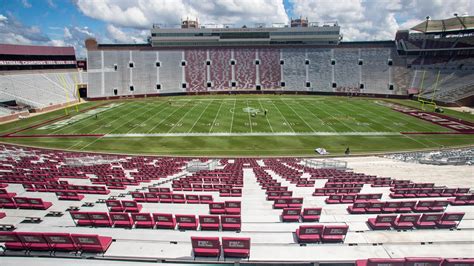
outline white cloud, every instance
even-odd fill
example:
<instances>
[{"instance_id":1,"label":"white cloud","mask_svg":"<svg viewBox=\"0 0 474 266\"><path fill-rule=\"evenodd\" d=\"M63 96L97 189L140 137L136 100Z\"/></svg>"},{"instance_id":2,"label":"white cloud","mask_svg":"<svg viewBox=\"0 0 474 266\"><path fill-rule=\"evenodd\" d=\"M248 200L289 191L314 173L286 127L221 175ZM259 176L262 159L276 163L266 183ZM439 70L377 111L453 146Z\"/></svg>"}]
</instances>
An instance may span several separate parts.
<instances>
[{"instance_id":1,"label":"white cloud","mask_svg":"<svg viewBox=\"0 0 474 266\"><path fill-rule=\"evenodd\" d=\"M41 32L40 28L36 26L28 26L24 25L14 17L11 13L7 13L7 16L0 14L0 39L3 43L18 44L38 44L47 42L50 40L48 36Z\"/></svg>"},{"instance_id":2,"label":"white cloud","mask_svg":"<svg viewBox=\"0 0 474 266\"><path fill-rule=\"evenodd\" d=\"M57 7L56 3L52 0L47 0L47 3L50 8L57 8Z\"/></svg>"},{"instance_id":3,"label":"white cloud","mask_svg":"<svg viewBox=\"0 0 474 266\"><path fill-rule=\"evenodd\" d=\"M109 38L115 42L120 43L142 43L146 42L146 39L149 34L147 30L140 31L136 30L132 31L125 31L122 29L109 24L108 26L107 24L107 33Z\"/></svg>"},{"instance_id":4,"label":"white cloud","mask_svg":"<svg viewBox=\"0 0 474 266\"><path fill-rule=\"evenodd\" d=\"M87 16L107 22L116 26L140 28L141 29L149 29L153 23L158 23L170 25L178 25L181 19L186 17L197 18L203 23L222 24L251 25L257 22L278 23L287 22L288 18L282 0L204 0L200 1L184 0L138 0L134 1L120 0L105 0L101 1L89 0L77 0L77 5L80 11Z\"/></svg>"},{"instance_id":5,"label":"white cloud","mask_svg":"<svg viewBox=\"0 0 474 266\"><path fill-rule=\"evenodd\" d=\"M22 0L21 2L23 6L23 7L27 8L31 8L32 7L31 3L28 2L28 0Z\"/></svg>"},{"instance_id":6,"label":"white cloud","mask_svg":"<svg viewBox=\"0 0 474 266\"><path fill-rule=\"evenodd\" d=\"M291 0L293 7L293 14L307 16L312 21L338 21L345 41L356 40L382 40L393 39L397 30L402 29L408 29L420 22L428 15L435 19L443 19L451 17L456 12L460 14L469 13L474 14L474 1L468 0L340 0L336 1L326 0L315 0L311 1L301 0Z\"/></svg>"}]
</instances>

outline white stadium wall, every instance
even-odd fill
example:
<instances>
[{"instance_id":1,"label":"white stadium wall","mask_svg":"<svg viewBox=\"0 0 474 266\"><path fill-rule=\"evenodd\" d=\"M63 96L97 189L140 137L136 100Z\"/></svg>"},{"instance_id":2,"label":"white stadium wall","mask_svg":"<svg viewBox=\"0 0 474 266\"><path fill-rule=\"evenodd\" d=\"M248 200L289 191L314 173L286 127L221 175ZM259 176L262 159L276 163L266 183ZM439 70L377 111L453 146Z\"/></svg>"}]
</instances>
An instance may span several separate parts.
<instances>
[{"instance_id":1,"label":"white stadium wall","mask_svg":"<svg viewBox=\"0 0 474 266\"><path fill-rule=\"evenodd\" d=\"M331 93L340 92L354 92L380 94L406 94L394 84L394 90L388 89L395 73L387 63L393 54L392 48L382 47L378 48L207 48L163 50L111 49L88 51L88 98L99 98L117 96L124 96L234 90L239 91L267 90L321 92Z\"/></svg>"}]
</instances>

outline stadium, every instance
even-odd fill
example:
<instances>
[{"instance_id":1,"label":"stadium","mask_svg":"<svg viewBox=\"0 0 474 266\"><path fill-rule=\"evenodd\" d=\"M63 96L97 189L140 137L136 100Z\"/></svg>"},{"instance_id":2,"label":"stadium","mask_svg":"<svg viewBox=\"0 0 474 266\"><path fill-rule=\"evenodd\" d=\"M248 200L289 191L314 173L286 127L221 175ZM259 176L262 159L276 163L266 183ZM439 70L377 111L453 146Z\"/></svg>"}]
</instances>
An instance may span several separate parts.
<instances>
[{"instance_id":1,"label":"stadium","mask_svg":"<svg viewBox=\"0 0 474 266\"><path fill-rule=\"evenodd\" d=\"M87 60L77 59L74 47L0 44L0 225L1 265L140 265L149 263L211 265L474 265L474 203L473 190L474 136L474 16L456 16L439 20L429 19L398 32L391 41L344 41L339 22L316 23L302 17L292 20L286 25L271 25L209 27L191 19L183 19L179 28L155 24L151 28L147 44L120 44L100 43L94 38L83 39L87 52Z\"/></svg>"}]
</instances>

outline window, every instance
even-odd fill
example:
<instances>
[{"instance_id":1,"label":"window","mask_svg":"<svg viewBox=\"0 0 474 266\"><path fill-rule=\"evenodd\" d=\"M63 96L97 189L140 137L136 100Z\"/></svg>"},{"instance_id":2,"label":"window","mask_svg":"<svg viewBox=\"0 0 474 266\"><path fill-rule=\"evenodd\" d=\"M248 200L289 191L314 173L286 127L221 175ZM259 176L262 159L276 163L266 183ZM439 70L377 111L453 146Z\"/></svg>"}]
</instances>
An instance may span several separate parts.
<instances>
[{"instance_id":1,"label":"window","mask_svg":"<svg viewBox=\"0 0 474 266\"><path fill-rule=\"evenodd\" d=\"M160 62L156 62L155 65L156 67L160 67L161 65L161 63Z\"/></svg>"},{"instance_id":2,"label":"window","mask_svg":"<svg viewBox=\"0 0 474 266\"><path fill-rule=\"evenodd\" d=\"M156 84L156 89L159 90L161 89L161 84Z\"/></svg>"},{"instance_id":3,"label":"window","mask_svg":"<svg viewBox=\"0 0 474 266\"><path fill-rule=\"evenodd\" d=\"M129 88L132 93L134 90L134 86L132 85L131 84Z\"/></svg>"},{"instance_id":4,"label":"window","mask_svg":"<svg viewBox=\"0 0 474 266\"><path fill-rule=\"evenodd\" d=\"M129 62L129 68L134 68L134 63L133 62Z\"/></svg>"}]
</instances>

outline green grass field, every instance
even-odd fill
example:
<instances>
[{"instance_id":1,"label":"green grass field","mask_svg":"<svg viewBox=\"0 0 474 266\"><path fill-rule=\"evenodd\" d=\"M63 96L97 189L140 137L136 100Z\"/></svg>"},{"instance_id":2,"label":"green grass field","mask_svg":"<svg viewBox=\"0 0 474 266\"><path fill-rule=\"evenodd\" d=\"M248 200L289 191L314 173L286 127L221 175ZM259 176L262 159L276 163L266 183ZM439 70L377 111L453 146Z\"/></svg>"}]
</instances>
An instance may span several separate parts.
<instances>
[{"instance_id":1,"label":"green grass field","mask_svg":"<svg viewBox=\"0 0 474 266\"><path fill-rule=\"evenodd\" d=\"M238 96L198 96L174 97L104 102L91 102L80 105L81 110L92 107L98 108L76 113L74 108L69 108L69 116L40 126L18 132L14 136L30 136L26 138L2 138L4 142L74 150L176 155L204 155L208 156L239 155L253 156L258 155L314 155L314 148L323 147L333 154L341 154L347 146L351 148L352 153L365 153L438 148L444 146L461 146L474 144L474 135L441 134L437 135L404 135L399 132L451 132L447 128L395 111L381 104L382 99L370 99L341 97L254 95L240 95ZM0 132L4 134L62 116L65 112L61 110L0 126ZM397 101L401 104L414 102ZM471 120L473 115L469 115L466 120ZM66 138L58 135L73 135ZM31 137L32 135L40 135L43 137ZM83 136L92 134L98 136Z\"/></svg>"}]
</instances>

